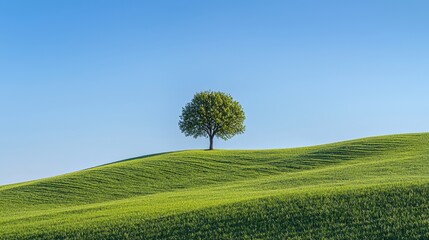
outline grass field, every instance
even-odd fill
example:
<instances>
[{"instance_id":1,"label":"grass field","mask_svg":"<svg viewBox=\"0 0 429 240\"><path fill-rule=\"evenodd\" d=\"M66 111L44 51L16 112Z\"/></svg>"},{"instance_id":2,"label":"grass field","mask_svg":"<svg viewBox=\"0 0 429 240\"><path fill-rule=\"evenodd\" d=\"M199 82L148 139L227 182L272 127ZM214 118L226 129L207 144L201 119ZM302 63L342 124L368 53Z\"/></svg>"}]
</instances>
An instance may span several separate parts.
<instances>
[{"instance_id":1,"label":"grass field","mask_svg":"<svg viewBox=\"0 0 429 240\"><path fill-rule=\"evenodd\" d=\"M223 239L429 239L429 133L374 137L304 148L265 150L245 150L184 151L152 155L118 162L55 177L0 187L0 239L198 239L202 238Z\"/></svg>"}]
</instances>

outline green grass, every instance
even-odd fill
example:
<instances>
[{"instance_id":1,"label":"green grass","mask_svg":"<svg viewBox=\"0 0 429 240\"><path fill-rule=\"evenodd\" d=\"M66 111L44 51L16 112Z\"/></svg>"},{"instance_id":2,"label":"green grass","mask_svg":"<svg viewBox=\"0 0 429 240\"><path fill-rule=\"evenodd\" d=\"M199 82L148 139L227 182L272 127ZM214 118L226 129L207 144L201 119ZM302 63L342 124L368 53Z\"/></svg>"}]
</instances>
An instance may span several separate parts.
<instances>
[{"instance_id":1,"label":"green grass","mask_svg":"<svg viewBox=\"0 0 429 240\"><path fill-rule=\"evenodd\" d=\"M429 239L429 133L375 137L304 148L247 151L239 150L187 151L160 154L122 161L55 177L0 187L0 239L198 239L202 238L227 239Z\"/></svg>"}]
</instances>

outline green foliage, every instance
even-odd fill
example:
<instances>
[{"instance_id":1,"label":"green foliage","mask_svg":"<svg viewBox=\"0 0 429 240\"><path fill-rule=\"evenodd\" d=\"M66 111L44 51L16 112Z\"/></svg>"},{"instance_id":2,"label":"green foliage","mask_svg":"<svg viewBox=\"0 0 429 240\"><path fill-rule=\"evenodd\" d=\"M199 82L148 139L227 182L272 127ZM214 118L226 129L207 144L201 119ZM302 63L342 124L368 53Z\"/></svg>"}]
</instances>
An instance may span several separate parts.
<instances>
[{"instance_id":1,"label":"green foliage","mask_svg":"<svg viewBox=\"0 0 429 240\"><path fill-rule=\"evenodd\" d=\"M224 140L232 138L232 137L245 131L245 127L243 123L245 119L245 114L240 104L229 95L221 92L205 91L195 94L191 102L186 105L182 110L182 114L180 117L179 126L181 130L186 136L201 137L206 137L210 139L210 149L212 149L213 137L216 136Z\"/></svg>"},{"instance_id":2,"label":"green foliage","mask_svg":"<svg viewBox=\"0 0 429 240\"><path fill-rule=\"evenodd\" d=\"M0 239L212 239L429 239L429 148L429 134L409 134L370 138L304 148L249 151L188 151L160 154L123 161L51 178L0 187Z\"/></svg>"}]
</instances>

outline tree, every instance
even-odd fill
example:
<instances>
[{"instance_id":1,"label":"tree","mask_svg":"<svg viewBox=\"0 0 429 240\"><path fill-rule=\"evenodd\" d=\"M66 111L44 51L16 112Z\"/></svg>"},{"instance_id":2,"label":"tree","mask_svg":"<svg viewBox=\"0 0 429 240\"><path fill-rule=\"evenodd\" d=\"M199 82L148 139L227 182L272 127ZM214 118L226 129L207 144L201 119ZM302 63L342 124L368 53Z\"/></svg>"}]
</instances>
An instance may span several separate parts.
<instances>
[{"instance_id":1,"label":"tree","mask_svg":"<svg viewBox=\"0 0 429 240\"><path fill-rule=\"evenodd\" d=\"M210 141L209 149L213 150L213 141L215 136L224 140L227 140L238 134L245 132L245 127L243 123L245 119L245 115L241 105L228 94L222 92L208 91L204 91L195 94L191 102L182 108L182 114L180 117L179 126L181 130L186 136L201 137L207 137Z\"/></svg>"}]
</instances>

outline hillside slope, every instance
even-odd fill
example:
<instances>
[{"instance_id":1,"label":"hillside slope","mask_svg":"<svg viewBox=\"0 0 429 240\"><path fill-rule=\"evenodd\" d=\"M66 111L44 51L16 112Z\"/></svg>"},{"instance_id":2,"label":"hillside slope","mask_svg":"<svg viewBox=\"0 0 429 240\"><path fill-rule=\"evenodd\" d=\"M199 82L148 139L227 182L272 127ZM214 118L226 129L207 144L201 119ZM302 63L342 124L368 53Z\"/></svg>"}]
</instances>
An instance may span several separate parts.
<instances>
[{"instance_id":1,"label":"hillside slope","mask_svg":"<svg viewBox=\"0 0 429 240\"><path fill-rule=\"evenodd\" d=\"M106 238L110 239L173 238L179 239L202 238L271 238L339 238L372 239L389 238L429 238L429 133L375 137L304 148L248 151L223 150L207 151L187 151L159 154L114 163L55 177L0 187L0 239L57 239Z\"/></svg>"}]
</instances>

